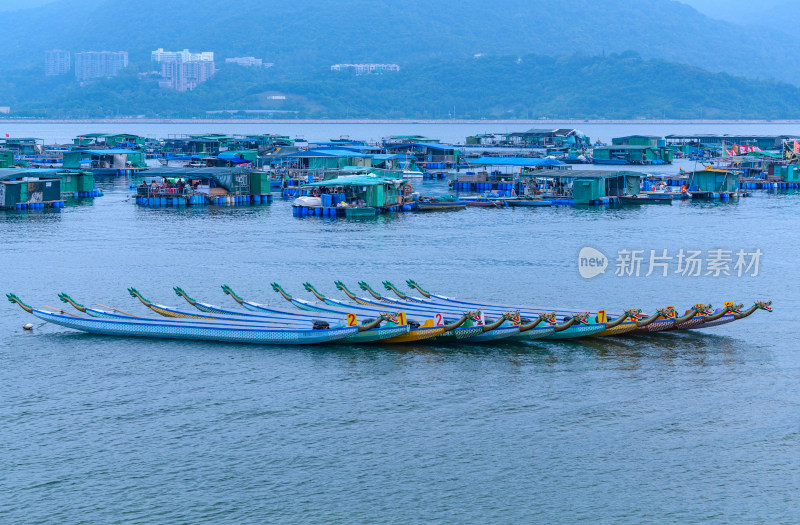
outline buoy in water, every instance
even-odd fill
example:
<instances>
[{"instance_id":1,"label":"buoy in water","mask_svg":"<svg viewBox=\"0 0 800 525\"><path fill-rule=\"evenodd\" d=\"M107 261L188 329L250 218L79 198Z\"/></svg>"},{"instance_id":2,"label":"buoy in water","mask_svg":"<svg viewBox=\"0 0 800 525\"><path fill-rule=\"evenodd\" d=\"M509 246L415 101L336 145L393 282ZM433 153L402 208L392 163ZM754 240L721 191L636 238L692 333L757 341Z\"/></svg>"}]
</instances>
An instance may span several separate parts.
<instances>
[{"instance_id":1,"label":"buoy in water","mask_svg":"<svg viewBox=\"0 0 800 525\"><path fill-rule=\"evenodd\" d=\"M33 329L33 324L29 323L22 326L24 330L32 331Z\"/></svg>"}]
</instances>

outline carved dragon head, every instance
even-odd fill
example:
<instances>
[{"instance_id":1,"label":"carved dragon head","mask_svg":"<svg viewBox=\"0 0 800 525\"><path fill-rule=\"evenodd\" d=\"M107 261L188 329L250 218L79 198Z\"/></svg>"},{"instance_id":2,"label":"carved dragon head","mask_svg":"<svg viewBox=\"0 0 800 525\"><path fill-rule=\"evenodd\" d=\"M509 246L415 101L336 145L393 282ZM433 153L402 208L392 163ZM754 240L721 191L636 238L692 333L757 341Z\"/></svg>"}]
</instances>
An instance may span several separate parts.
<instances>
[{"instance_id":1,"label":"carved dragon head","mask_svg":"<svg viewBox=\"0 0 800 525\"><path fill-rule=\"evenodd\" d=\"M147 304L151 304L150 301L146 300L135 288L131 287L127 289L129 293L132 297L139 299L142 303Z\"/></svg>"},{"instance_id":2,"label":"carved dragon head","mask_svg":"<svg viewBox=\"0 0 800 525\"><path fill-rule=\"evenodd\" d=\"M543 312L539 314L539 318L544 322L548 323L549 324L556 324L557 320L557 317L555 312Z\"/></svg>"},{"instance_id":3,"label":"carved dragon head","mask_svg":"<svg viewBox=\"0 0 800 525\"><path fill-rule=\"evenodd\" d=\"M182 288L176 286L172 289L175 291L176 295L185 299L191 303L197 302L194 299L189 296L188 295Z\"/></svg>"},{"instance_id":4,"label":"carved dragon head","mask_svg":"<svg viewBox=\"0 0 800 525\"><path fill-rule=\"evenodd\" d=\"M425 290L418 285L414 280L409 279L406 282L409 287L418 291L422 294L426 296L428 296L431 294Z\"/></svg>"},{"instance_id":5,"label":"carved dragon head","mask_svg":"<svg viewBox=\"0 0 800 525\"><path fill-rule=\"evenodd\" d=\"M637 308L632 308L634 309L630 309L624 310L624 314L626 314L628 319L635 320L639 320L647 317L642 314L642 310Z\"/></svg>"},{"instance_id":6,"label":"carved dragon head","mask_svg":"<svg viewBox=\"0 0 800 525\"><path fill-rule=\"evenodd\" d=\"M23 302L13 293L9 293L5 295L9 301L17 304L24 310L29 313L33 313L33 308Z\"/></svg>"},{"instance_id":7,"label":"carved dragon head","mask_svg":"<svg viewBox=\"0 0 800 525\"><path fill-rule=\"evenodd\" d=\"M58 296L60 300L64 303L71 304L77 309L82 311L85 310L85 306L73 300L68 294L64 293L59 293Z\"/></svg>"},{"instance_id":8,"label":"carved dragon head","mask_svg":"<svg viewBox=\"0 0 800 525\"><path fill-rule=\"evenodd\" d=\"M576 325L577 324L589 324L588 320L590 315L589 312L585 312L587 313L577 313L572 316L575 320Z\"/></svg>"},{"instance_id":9,"label":"carved dragon head","mask_svg":"<svg viewBox=\"0 0 800 525\"><path fill-rule=\"evenodd\" d=\"M657 314L664 319L670 319L676 317L676 312L674 308L672 307L668 307L664 308L661 308L657 310Z\"/></svg>"},{"instance_id":10,"label":"carved dragon head","mask_svg":"<svg viewBox=\"0 0 800 525\"><path fill-rule=\"evenodd\" d=\"M756 308L770 312L774 311L773 310L771 306L772 304L772 300L768 300L770 301L757 301L753 304Z\"/></svg>"},{"instance_id":11,"label":"carved dragon head","mask_svg":"<svg viewBox=\"0 0 800 525\"><path fill-rule=\"evenodd\" d=\"M389 312L382 312L381 314L380 312L380 317L384 319L387 322L395 324L399 324L398 321L399 321L397 313Z\"/></svg>"},{"instance_id":12,"label":"carved dragon head","mask_svg":"<svg viewBox=\"0 0 800 525\"><path fill-rule=\"evenodd\" d=\"M275 292L279 293L282 295L289 296L282 288L278 283L274 282L270 284L272 285L271 286Z\"/></svg>"}]
</instances>

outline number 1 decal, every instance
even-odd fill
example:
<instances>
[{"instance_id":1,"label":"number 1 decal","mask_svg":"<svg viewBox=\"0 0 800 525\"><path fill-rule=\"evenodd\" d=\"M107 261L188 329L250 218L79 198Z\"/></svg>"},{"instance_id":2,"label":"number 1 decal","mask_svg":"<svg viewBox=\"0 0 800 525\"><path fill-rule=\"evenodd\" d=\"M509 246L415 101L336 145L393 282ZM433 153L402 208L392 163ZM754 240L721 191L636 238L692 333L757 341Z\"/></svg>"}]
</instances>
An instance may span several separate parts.
<instances>
[{"instance_id":1,"label":"number 1 decal","mask_svg":"<svg viewBox=\"0 0 800 525\"><path fill-rule=\"evenodd\" d=\"M404 325L408 324L407 321L406 314L405 312L401 312L397 314L397 324L400 325Z\"/></svg>"}]
</instances>

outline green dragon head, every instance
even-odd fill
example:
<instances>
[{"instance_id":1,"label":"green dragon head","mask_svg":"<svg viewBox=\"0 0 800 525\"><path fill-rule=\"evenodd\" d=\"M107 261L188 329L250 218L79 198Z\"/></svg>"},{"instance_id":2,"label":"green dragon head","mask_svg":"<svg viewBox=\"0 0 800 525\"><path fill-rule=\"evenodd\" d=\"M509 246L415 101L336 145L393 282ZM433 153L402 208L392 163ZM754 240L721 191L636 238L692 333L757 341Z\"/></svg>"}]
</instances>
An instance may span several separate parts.
<instances>
[{"instance_id":1,"label":"green dragon head","mask_svg":"<svg viewBox=\"0 0 800 525\"><path fill-rule=\"evenodd\" d=\"M624 314L626 315L628 319L634 320L638 320L646 317L642 314L642 310L637 308L632 309L624 310Z\"/></svg>"},{"instance_id":2,"label":"green dragon head","mask_svg":"<svg viewBox=\"0 0 800 525\"><path fill-rule=\"evenodd\" d=\"M131 287L132 288L128 288L128 291L131 296L140 300L143 304L148 305L152 304L152 303L144 298L135 288Z\"/></svg>"},{"instance_id":3,"label":"green dragon head","mask_svg":"<svg viewBox=\"0 0 800 525\"><path fill-rule=\"evenodd\" d=\"M279 284L275 282L274 281L271 285L274 291L277 293L281 294L285 299L290 300L292 299L292 296L285 292Z\"/></svg>"},{"instance_id":4,"label":"green dragon head","mask_svg":"<svg viewBox=\"0 0 800 525\"><path fill-rule=\"evenodd\" d=\"M86 307L83 305L74 301L68 294L64 293L59 293L58 296L62 302L70 304L79 311L84 312L86 311Z\"/></svg>"},{"instance_id":5,"label":"green dragon head","mask_svg":"<svg viewBox=\"0 0 800 525\"><path fill-rule=\"evenodd\" d=\"M545 322L549 324L556 324L557 320L557 317L555 312L541 312L543 313L539 313L539 318L543 321L541 322Z\"/></svg>"},{"instance_id":6,"label":"green dragon head","mask_svg":"<svg viewBox=\"0 0 800 525\"><path fill-rule=\"evenodd\" d=\"M188 302L193 305L196 301L192 298L181 288L176 286L172 289L175 291L176 295L183 298Z\"/></svg>"},{"instance_id":7,"label":"green dragon head","mask_svg":"<svg viewBox=\"0 0 800 525\"><path fill-rule=\"evenodd\" d=\"M757 301L753 304L756 308L770 312L774 311L773 310L771 306L772 304L772 300L768 300L770 301Z\"/></svg>"},{"instance_id":8,"label":"green dragon head","mask_svg":"<svg viewBox=\"0 0 800 525\"><path fill-rule=\"evenodd\" d=\"M406 281L406 282L409 287L416 290L424 296L426 297L430 297L430 293L422 288L413 280L410 279Z\"/></svg>"},{"instance_id":9,"label":"green dragon head","mask_svg":"<svg viewBox=\"0 0 800 525\"><path fill-rule=\"evenodd\" d=\"M16 295L12 293L7 293L7 298L10 302L18 304L22 309L28 313L33 313L33 308L21 301Z\"/></svg>"},{"instance_id":10,"label":"green dragon head","mask_svg":"<svg viewBox=\"0 0 800 525\"><path fill-rule=\"evenodd\" d=\"M224 293L227 295L231 296L237 303L241 304L245 300L236 294L235 294L231 287L227 285L222 285L221 287Z\"/></svg>"}]
</instances>

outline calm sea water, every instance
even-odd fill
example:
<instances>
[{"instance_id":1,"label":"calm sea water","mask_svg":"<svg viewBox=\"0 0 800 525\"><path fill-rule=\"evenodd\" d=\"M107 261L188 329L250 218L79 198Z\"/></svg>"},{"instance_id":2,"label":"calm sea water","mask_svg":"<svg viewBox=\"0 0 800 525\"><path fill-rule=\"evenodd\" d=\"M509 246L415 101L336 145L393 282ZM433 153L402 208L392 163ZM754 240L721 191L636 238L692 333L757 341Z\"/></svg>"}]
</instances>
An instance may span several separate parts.
<instances>
[{"instance_id":1,"label":"calm sea water","mask_svg":"<svg viewBox=\"0 0 800 525\"><path fill-rule=\"evenodd\" d=\"M553 121L530 123L488 123L483 124L463 123L398 123L392 124L364 122L360 123L291 123L266 121L262 123L236 122L159 123L132 120L123 123L87 122L43 124L34 122L0 121L0 137L7 133L12 137L34 137L43 139L46 144L57 144L71 143L75 137L90 133L127 133L156 138L165 138L171 135L214 133L237 134L281 134L313 141L325 141L342 137L373 142L392 135L408 135L413 134L439 139L443 142L463 144L467 136L482 133L506 133L531 129L575 128L585 133L592 139L610 143L611 138L633 134L643 134L663 136L671 134L702 134L725 133L729 134L800 135L800 123L758 123L719 124L711 123L694 124L657 123L644 121L637 123L610 124L590 122L576 124Z\"/></svg>"},{"instance_id":2,"label":"calm sea water","mask_svg":"<svg viewBox=\"0 0 800 525\"><path fill-rule=\"evenodd\" d=\"M633 338L470 346L442 345L273 347L95 337L45 325L9 303L2 309L0 351L0 522L264 523L507 522L735 522L796 523L800 518L800 401L796 327L799 193L756 192L753 197L725 204L683 203L639 209L511 209L383 216L367 220L292 218L289 203L278 201L266 207L174 210L140 209L128 200L127 181L106 180L104 197L59 211L0 213L3 292L14 291L31 304L56 306L60 290L85 303L97 302L140 314L146 311L125 292L132 285L153 301L180 305L170 288L178 284L198 299L233 306L218 286L227 283L247 298L281 305L268 283L276 281L300 297L304 280L337 297L333 280L401 283L411 277L434 292L491 301L601 308L656 307L774 299L775 313L759 312L743 321L702 332ZM613 271L618 250L654 250L762 250L757 277L644 277L616 277ZM607 273L589 281L578 275L577 254L588 245L613 259ZM443 183L429 182L422 191L443 192ZM20 327L34 321L32 334Z\"/></svg>"}]
</instances>

